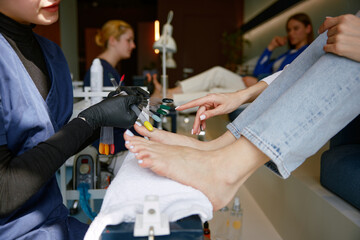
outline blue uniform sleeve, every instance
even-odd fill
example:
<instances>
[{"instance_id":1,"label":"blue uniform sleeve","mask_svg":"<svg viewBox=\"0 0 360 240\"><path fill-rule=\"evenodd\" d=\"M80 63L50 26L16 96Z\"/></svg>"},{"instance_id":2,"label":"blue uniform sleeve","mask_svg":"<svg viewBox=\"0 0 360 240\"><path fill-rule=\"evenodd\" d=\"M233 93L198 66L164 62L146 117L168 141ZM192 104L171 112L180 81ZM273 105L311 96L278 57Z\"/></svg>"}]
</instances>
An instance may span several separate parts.
<instances>
[{"instance_id":1,"label":"blue uniform sleeve","mask_svg":"<svg viewBox=\"0 0 360 240\"><path fill-rule=\"evenodd\" d=\"M266 74L270 74L272 73L272 69L274 62L271 58L272 51L270 51L266 48L260 57L258 61L254 70L253 75L258 78L259 78L260 75Z\"/></svg>"},{"instance_id":2,"label":"blue uniform sleeve","mask_svg":"<svg viewBox=\"0 0 360 240\"><path fill-rule=\"evenodd\" d=\"M1 95L0 97L0 146L2 145L6 145L7 143L6 132L5 127L4 116L2 102Z\"/></svg>"},{"instance_id":3,"label":"blue uniform sleeve","mask_svg":"<svg viewBox=\"0 0 360 240\"><path fill-rule=\"evenodd\" d=\"M90 86L90 69L88 69L84 77L84 81L83 79L84 83L83 86Z\"/></svg>"}]
</instances>

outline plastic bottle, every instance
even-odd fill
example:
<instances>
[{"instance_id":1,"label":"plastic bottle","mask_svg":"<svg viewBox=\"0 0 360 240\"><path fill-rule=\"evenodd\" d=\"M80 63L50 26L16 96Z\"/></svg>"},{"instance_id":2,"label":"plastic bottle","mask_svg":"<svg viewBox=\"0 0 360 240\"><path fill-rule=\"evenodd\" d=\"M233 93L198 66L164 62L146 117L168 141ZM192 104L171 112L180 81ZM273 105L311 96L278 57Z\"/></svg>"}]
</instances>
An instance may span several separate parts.
<instances>
[{"instance_id":1,"label":"plastic bottle","mask_svg":"<svg viewBox=\"0 0 360 240\"><path fill-rule=\"evenodd\" d=\"M96 58L95 58L92 63L91 67L90 68L90 82L91 92L101 92L103 87L103 68L101 64L100 59ZM101 101L102 99L102 97L91 97L91 105L93 105Z\"/></svg>"},{"instance_id":2,"label":"plastic bottle","mask_svg":"<svg viewBox=\"0 0 360 240\"><path fill-rule=\"evenodd\" d=\"M213 231L212 230L213 239L218 240L226 240L227 238L228 231L229 227L229 208L226 206L221 209L215 212L214 217Z\"/></svg>"},{"instance_id":3,"label":"plastic bottle","mask_svg":"<svg viewBox=\"0 0 360 240\"><path fill-rule=\"evenodd\" d=\"M235 240L240 240L241 238L242 233L243 217L243 212L241 208L240 201L239 197L235 197L232 209L231 210L229 218L228 238L228 239Z\"/></svg>"}]
</instances>

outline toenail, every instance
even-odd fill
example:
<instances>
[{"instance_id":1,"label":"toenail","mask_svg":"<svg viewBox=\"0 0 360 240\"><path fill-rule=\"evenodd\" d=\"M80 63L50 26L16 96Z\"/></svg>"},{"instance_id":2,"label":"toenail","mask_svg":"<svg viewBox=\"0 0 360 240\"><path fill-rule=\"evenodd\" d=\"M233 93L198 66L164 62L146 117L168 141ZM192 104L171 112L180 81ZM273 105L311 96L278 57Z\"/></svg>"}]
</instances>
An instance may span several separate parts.
<instances>
[{"instance_id":1,"label":"toenail","mask_svg":"<svg viewBox=\"0 0 360 240\"><path fill-rule=\"evenodd\" d=\"M131 131L127 129L125 132L128 136L134 136L134 135Z\"/></svg>"}]
</instances>

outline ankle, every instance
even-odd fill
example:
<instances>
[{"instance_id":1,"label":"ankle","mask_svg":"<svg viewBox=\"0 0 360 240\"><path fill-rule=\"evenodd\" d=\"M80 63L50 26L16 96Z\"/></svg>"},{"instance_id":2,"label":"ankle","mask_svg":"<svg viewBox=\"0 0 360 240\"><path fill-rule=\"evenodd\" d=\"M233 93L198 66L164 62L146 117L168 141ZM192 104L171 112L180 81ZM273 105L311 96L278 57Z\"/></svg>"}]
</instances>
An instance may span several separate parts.
<instances>
[{"instance_id":1,"label":"ankle","mask_svg":"<svg viewBox=\"0 0 360 240\"><path fill-rule=\"evenodd\" d=\"M169 92L173 93L171 94L176 94L183 93L183 91L181 85L179 85L173 88L169 89Z\"/></svg>"}]
</instances>

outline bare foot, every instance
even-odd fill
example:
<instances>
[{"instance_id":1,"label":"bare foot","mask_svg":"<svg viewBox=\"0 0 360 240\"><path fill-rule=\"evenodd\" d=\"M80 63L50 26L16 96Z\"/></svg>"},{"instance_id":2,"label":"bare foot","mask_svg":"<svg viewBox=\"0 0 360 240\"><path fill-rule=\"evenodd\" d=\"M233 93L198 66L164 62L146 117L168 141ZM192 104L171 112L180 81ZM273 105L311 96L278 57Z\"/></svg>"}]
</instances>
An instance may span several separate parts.
<instances>
[{"instance_id":1,"label":"bare foot","mask_svg":"<svg viewBox=\"0 0 360 240\"><path fill-rule=\"evenodd\" d=\"M174 94L179 94L183 93L183 91L181 85L179 85L175 87L168 90L168 92L172 97L173 95Z\"/></svg>"},{"instance_id":2,"label":"bare foot","mask_svg":"<svg viewBox=\"0 0 360 240\"><path fill-rule=\"evenodd\" d=\"M153 77L153 81L155 88L153 94L150 96L153 98L157 98L161 99L162 97L162 86L158 80L157 78L157 74L153 74L152 79Z\"/></svg>"},{"instance_id":3,"label":"bare foot","mask_svg":"<svg viewBox=\"0 0 360 240\"><path fill-rule=\"evenodd\" d=\"M158 80L157 78L157 74L153 74L153 81L155 88L154 92L151 96L151 97L158 98L162 98L162 85ZM179 86L172 88L167 89L166 96L168 98L173 98L173 94L178 94L183 93L181 86L179 84Z\"/></svg>"},{"instance_id":4,"label":"bare foot","mask_svg":"<svg viewBox=\"0 0 360 240\"><path fill-rule=\"evenodd\" d=\"M245 138L243 136L233 144L221 149L213 151L203 151L187 147L162 144L139 137L135 136L132 137L128 136L126 140L126 146L131 152L135 153L141 167L149 168L156 173L197 189L201 191L208 197L212 204L215 211L223 207L231 201L238 189L254 171L265 163L268 158Z\"/></svg>"},{"instance_id":5,"label":"bare foot","mask_svg":"<svg viewBox=\"0 0 360 240\"><path fill-rule=\"evenodd\" d=\"M151 76L151 74L150 73L146 73L146 78L147 82L151 82L152 81Z\"/></svg>"}]
</instances>

